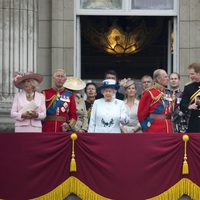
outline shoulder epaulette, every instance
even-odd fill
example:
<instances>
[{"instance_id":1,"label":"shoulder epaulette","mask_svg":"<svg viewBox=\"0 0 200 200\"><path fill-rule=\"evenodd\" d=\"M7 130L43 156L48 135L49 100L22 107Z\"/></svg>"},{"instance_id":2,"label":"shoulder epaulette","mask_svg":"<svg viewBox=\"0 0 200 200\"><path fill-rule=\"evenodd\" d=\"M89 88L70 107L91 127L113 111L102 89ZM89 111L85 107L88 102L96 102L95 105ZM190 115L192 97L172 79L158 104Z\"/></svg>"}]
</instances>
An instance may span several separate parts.
<instances>
[{"instance_id":1,"label":"shoulder epaulette","mask_svg":"<svg viewBox=\"0 0 200 200\"><path fill-rule=\"evenodd\" d=\"M156 103L160 100L163 95L164 94L160 93L156 96L154 96L152 92L149 90L148 91L151 96L152 100L152 102L150 106L154 105Z\"/></svg>"},{"instance_id":2,"label":"shoulder epaulette","mask_svg":"<svg viewBox=\"0 0 200 200\"><path fill-rule=\"evenodd\" d=\"M150 90L148 91L151 96L152 99L155 100L159 99L164 95L161 93L157 95L155 97L152 92Z\"/></svg>"},{"instance_id":3,"label":"shoulder epaulette","mask_svg":"<svg viewBox=\"0 0 200 200\"><path fill-rule=\"evenodd\" d=\"M56 95L53 95L49 98L48 99L46 95L47 93L47 92L52 90L52 88L47 89L43 90L42 89L41 93L44 94L45 98L45 102L46 100L47 102L51 101L51 100L56 98Z\"/></svg>"},{"instance_id":4,"label":"shoulder epaulette","mask_svg":"<svg viewBox=\"0 0 200 200\"><path fill-rule=\"evenodd\" d=\"M155 87L152 86L150 87L145 89L144 91L148 91L152 89L153 88Z\"/></svg>"}]
</instances>

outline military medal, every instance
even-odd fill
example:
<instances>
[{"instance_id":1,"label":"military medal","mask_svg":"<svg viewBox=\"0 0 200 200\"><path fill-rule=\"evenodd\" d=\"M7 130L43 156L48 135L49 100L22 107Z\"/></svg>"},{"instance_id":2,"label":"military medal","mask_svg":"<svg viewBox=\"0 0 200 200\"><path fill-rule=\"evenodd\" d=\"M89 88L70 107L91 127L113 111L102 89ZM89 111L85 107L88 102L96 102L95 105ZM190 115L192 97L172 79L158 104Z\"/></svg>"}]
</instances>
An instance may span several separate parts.
<instances>
[{"instance_id":1,"label":"military medal","mask_svg":"<svg viewBox=\"0 0 200 200\"><path fill-rule=\"evenodd\" d=\"M65 102L63 105L65 109L66 108L68 107L68 103Z\"/></svg>"},{"instance_id":2,"label":"military medal","mask_svg":"<svg viewBox=\"0 0 200 200\"><path fill-rule=\"evenodd\" d=\"M66 111L64 107L61 107L61 111L64 112Z\"/></svg>"},{"instance_id":3,"label":"military medal","mask_svg":"<svg viewBox=\"0 0 200 200\"><path fill-rule=\"evenodd\" d=\"M57 108L56 113L56 115L59 115L59 108Z\"/></svg>"},{"instance_id":4,"label":"military medal","mask_svg":"<svg viewBox=\"0 0 200 200\"><path fill-rule=\"evenodd\" d=\"M60 96L60 93L56 93L58 94L55 96L57 96L57 100L59 100Z\"/></svg>"},{"instance_id":5,"label":"military medal","mask_svg":"<svg viewBox=\"0 0 200 200\"><path fill-rule=\"evenodd\" d=\"M170 95L171 94L167 94L164 96L164 100L171 101L172 101L172 99Z\"/></svg>"},{"instance_id":6,"label":"military medal","mask_svg":"<svg viewBox=\"0 0 200 200\"><path fill-rule=\"evenodd\" d=\"M60 99L61 100L65 102L70 102L70 100L68 96L66 96L62 95Z\"/></svg>"},{"instance_id":7,"label":"military medal","mask_svg":"<svg viewBox=\"0 0 200 200\"><path fill-rule=\"evenodd\" d=\"M151 125L151 123L149 121L147 124L147 127L150 127Z\"/></svg>"},{"instance_id":8,"label":"military medal","mask_svg":"<svg viewBox=\"0 0 200 200\"><path fill-rule=\"evenodd\" d=\"M70 102L70 100L68 96L67 95L66 102Z\"/></svg>"}]
</instances>

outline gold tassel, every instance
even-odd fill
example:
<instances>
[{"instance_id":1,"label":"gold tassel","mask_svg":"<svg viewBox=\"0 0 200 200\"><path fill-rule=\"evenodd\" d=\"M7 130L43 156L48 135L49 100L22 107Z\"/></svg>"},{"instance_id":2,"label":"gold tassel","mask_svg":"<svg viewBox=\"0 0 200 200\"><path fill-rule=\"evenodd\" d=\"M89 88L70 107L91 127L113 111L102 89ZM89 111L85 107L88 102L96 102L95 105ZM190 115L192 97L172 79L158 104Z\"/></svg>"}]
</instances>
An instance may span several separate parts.
<instances>
[{"instance_id":1,"label":"gold tassel","mask_svg":"<svg viewBox=\"0 0 200 200\"><path fill-rule=\"evenodd\" d=\"M76 172L77 171L76 162L74 158L72 158L70 164L70 172Z\"/></svg>"},{"instance_id":2,"label":"gold tassel","mask_svg":"<svg viewBox=\"0 0 200 200\"><path fill-rule=\"evenodd\" d=\"M183 163L182 174L189 174L188 164L187 161L184 161Z\"/></svg>"},{"instance_id":3,"label":"gold tassel","mask_svg":"<svg viewBox=\"0 0 200 200\"><path fill-rule=\"evenodd\" d=\"M75 158L75 149L74 151L75 147L75 141L77 138L77 134L76 133L72 133L71 135L72 145L72 152L70 166L70 172L76 172L77 170Z\"/></svg>"},{"instance_id":4,"label":"gold tassel","mask_svg":"<svg viewBox=\"0 0 200 200\"><path fill-rule=\"evenodd\" d=\"M187 143L189 140L189 136L187 135L183 135L183 138L182 136L184 143L184 159L183 163L182 172L183 175L188 174L189 174L189 168L187 160Z\"/></svg>"}]
</instances>

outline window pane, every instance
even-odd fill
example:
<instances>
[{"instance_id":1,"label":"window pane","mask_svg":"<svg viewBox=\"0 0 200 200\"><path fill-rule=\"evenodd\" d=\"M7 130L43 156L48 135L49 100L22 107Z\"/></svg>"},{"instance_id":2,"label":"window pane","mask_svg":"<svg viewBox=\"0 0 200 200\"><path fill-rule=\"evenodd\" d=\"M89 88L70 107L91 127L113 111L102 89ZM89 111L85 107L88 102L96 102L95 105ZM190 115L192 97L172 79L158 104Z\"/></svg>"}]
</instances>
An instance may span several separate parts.
<instances>
[{"instance_id":1,"label":"window pane","mask_svg":"<svg viewBox=\"0 0 200 200\"><path fill-rule=\"evenodd\" d=\"M151 9L158 10L163 9L167 10L175 8L174 7L174 0L132 0L132 9Z\"/></svg>"},{"instance_id":2,"label":"window pane","mask_svg":"<svg viewBox=\"0 0 200 200\"><path fill-rule=\"evenodd\" d=\"M80 7L84 9L121 9L122 7L122 0L82 0L80 1L81 3Z\"/></svg>"}]
</instances>

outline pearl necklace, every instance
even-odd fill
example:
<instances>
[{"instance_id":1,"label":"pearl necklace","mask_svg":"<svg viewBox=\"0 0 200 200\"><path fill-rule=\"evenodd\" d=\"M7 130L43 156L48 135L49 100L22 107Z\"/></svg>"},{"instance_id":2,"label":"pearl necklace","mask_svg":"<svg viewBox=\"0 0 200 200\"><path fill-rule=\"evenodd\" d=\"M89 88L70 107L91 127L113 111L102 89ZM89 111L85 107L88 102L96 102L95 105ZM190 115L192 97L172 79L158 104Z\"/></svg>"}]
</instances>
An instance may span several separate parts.
<instances>
[{"instance_id":1,"label":"pearl necklace","mask_svg":"<svg viewBox=\"0 0 200 200\"><path fill-rule=\"evenodd\" d=\"M26 97L29 98L33 98L33 97L35 93L33 92L31 93L26 93Z\"/></svg>"}]
</instances>

